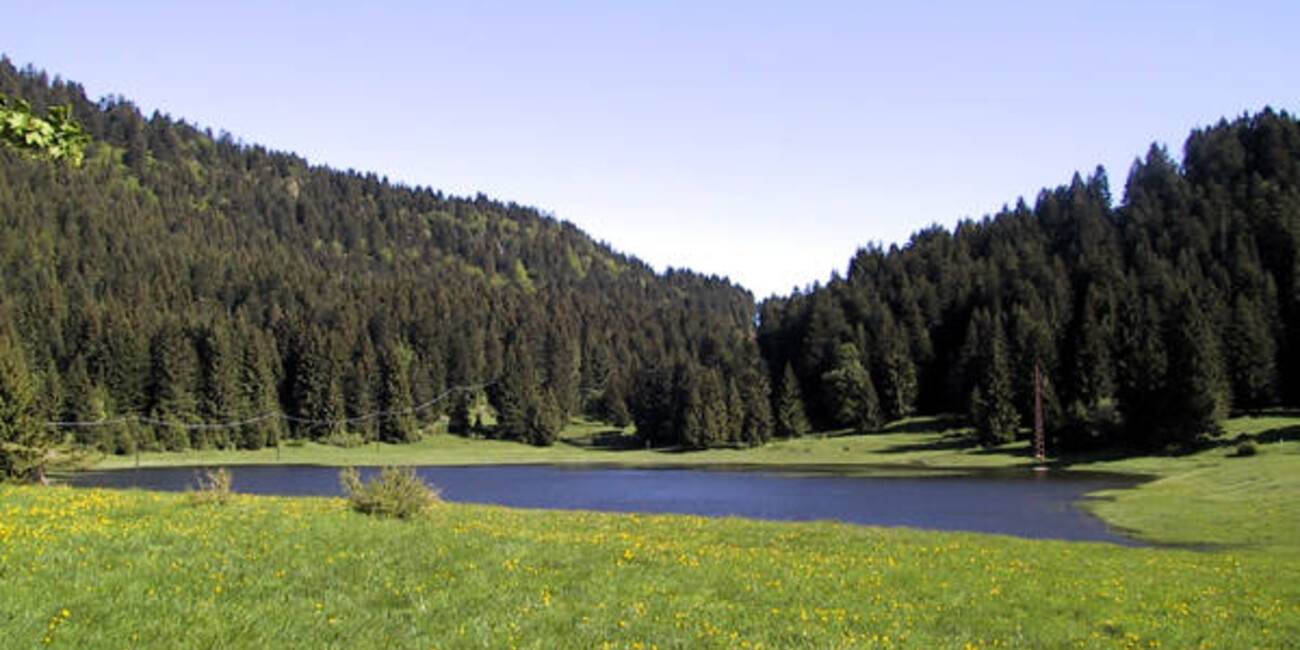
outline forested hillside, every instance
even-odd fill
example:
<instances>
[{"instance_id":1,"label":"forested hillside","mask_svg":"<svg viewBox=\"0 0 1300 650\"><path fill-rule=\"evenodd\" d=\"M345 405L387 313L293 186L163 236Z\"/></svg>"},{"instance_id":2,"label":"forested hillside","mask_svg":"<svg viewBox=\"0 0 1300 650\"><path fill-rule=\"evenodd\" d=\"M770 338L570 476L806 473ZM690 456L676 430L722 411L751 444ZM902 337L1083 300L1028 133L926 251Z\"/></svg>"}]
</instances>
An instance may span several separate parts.
<instances>
[{"instance_id":1,"label":"forested hillside","mask_svg":"<svg viewBox=\"0 0 1300 650\"><path fill-rule=\"evenodd\" d=\"M1158 146L1133 165L1118 205L1102 169L978 221L919 232L906 245L859 250L843 278L755 307L751 294L725 280L677 270L663 274L530 207L397 185L371 174L336 171L157 114L146 118L124 98L90 101L79 86L0 60L0 92L42 113L64 104L90 137L82 164L61 163L0 146L0 361L0 389L24 395L27 421L68 423L50 433L107 449L265 446L289 437L352 444L366 440L411 441L427 423L448 415L452 430L550 445L567 419L582 412L622 426L632 421L648 443L699 448L844 426L866 431L915 413L965 413L984 444L1009 441L1032 422L1035 366L1042 370L1048 428L1055 448L1111 446L1162 448L1213 435L1226 414L1300 403L1300 124L1288 114L1268 111L1191 133L1180 165ZM473 405L490 404L496 417L476 426Z\"/></svg>"},{"instance_id":2,"label":"forested hillside","mask_svg":"<svg viewBox=\"0 0 1300 650\"><path fill-rule=\"evenodd\" d=\"M34 393L35 420L85 423L122 420L119 425L65 428L83 442L119 451L142 446L174 449L217 446L261 447L287 436L349 443L365 439L412 440L423 423L448 413L457 431L470 428L469 401L486 397L500 414L488 434L548 445L566 418L585 410L618 422L629 420L629 391L637 376L658 368L723 380L722 389L736 397L734 423L687 442L698 445L766 436L767 377L753 337L753 298L725 280L684 272L658 274L645 265L532 208L396 185L372 174L336 171L157 114L146 117L124 98L90 101L79 86L0 60L0 93L29 102L37 112L65 103L92 138L82 166L59 164L0 148L0 334L20 342L21 365ZM671 420L685 422L683 395L654 396ZM278 411L287 414L234 427L189 427L176 425L235 422ZM677 443L681 429L675 425L661 432L660 442ZM441 397L433 407L410 412Z\"/></svg>"},{"instance_id":3,"label":"forested hillside","mask_svg":"<svg viewBox=\"0 0 1300 650\"><path fill-rule=\"evenodd\" d=\"M1155 145L1130 171L1121 205L1114 206L1104 170L1040 194L1032 207L1022 202L983 220L963 222L951 231L935 227L916 234L905 246L862 249L852 260L846 277L834 277L827 285L762 305L759 341L775 380L778 432L798 429L797 396L803 395L813 425L871 427L916 412L967 413L985 443L1005 441L1032 422L1034 367L1039 364L1045 377L1047 424L1057 445L1162 448L1216 432L1216 422L1229 412L1300 403L1300 292L1297 246L1300 235L1300 126L1289 114L1268 111L1191 133L1181 166Z\"/></svg>"}]
</instances>

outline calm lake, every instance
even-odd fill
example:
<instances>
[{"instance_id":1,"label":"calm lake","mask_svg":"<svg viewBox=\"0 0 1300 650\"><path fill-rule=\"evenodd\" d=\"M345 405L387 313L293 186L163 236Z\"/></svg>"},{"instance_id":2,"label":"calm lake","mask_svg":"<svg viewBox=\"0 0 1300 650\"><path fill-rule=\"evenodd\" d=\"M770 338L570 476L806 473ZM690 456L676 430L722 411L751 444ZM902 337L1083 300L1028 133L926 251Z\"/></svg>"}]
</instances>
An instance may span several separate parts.
<instances>
[{"instance_id":1,"label":"calm lake","mask_svg":"<svg viewBox=\"0 0 1300 650\"><path fill-rule=\"evenodd\" d=\"M1036 472L1026 469L965 472L925 478L870 477L822 470L638 468L524 465L520 466L424 466L416 471L451 501L506 505L511 507L729 516L788 521L831 520L862 524L1005 534L1033 538L1099 541L1136 545L1078 506L1090 492L1133 486L1140 480L1126 476L1058 471ZM256 494L322 496L340 496L339 468L310 466L239 466L232 468L234 491ZM195 468L145 468L79 474L68 480L76 486L173 490L193 489L197 473ZM363 477L372 476L378 468L362 468Z\"/></svg>"}]
</instances>

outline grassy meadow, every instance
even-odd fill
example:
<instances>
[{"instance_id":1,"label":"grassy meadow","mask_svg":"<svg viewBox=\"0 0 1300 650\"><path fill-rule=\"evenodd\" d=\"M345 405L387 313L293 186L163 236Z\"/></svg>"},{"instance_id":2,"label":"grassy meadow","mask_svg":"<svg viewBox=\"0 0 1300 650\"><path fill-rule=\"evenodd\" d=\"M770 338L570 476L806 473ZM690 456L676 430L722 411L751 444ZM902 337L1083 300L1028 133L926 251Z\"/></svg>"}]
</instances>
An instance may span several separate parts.
<instances>
[{"instance_id":1,"label":"grassy meadow","mask_svg":"<svg viewBox=\"0 0 1300 650\"><path fill-rule=\"evenodd\" d=\"M1237 457L1232 444L1182 456L1147 456L1079 464L1075 468L1142 474L1159 478L1131 489L1101 493L1102 499L1091 502L1088 509L1115 527L1131 531L1139 538L1159 544L1219 547L1270 551L1292 555L1292 561L1300 562L1300 418L1269 416L1254 418L1235 418L1226 424L1226 437L1231 438L1244 434L1256 437L1257 455Z\"/></svg>"},{"instance_id":2,"label":"grassy meadow","mask_svg":"<svg viewBox=\"0 0 1300 650\"><path fill-rule=\"evenodd\" d=\"M1029 463L1029 444L1020 441L989 452L975 451L965 439L968 430L941 418L926 417L897 422L879 433L858 436L840 432L772 442L757 448L715 448L693 451L639 448L630 433L597 422L577 421L563 431L558 443L549 447L535 447L512 441L467 438L446 433L442 423L428 429L424 438L413 444L372 443L350 448L307 442L254 451L205 449L180 452L145 452L138 455L102 455L87 459L88 468L103 469L163 466L270 464L357 465L446 465L566 463L640 465L864 465L911 467L997 467Z\"/></svg>"},{"instance_id":3,"label":"grassy meadow","mask_svg":"<svg viewBox=\"0 0 1300 650\"><path fill-rule=\"evenodd\" d=\"M342 500L237 496L227 504L195 504L184 495L0 486L0 630L10 647L272 647L401 648L606 647L627 648L994 647L1284 647L1300 637L1300 566L1269 554L1148 549L819 523L789 524L682 517L535 511L446 504L421 521L375 519L349 511Z\"/></svg>"},{"instance_id":4,"label":"grassy meadow","mask_svg":"<svg viewBox=\"0 0 1300 650\"><path fill-rule=\"evenodd\" d=\"M198 503L182 494L0 486L0 635L11 647L662 648L802 648L806 647L1019 648L1283 648L1300 646L1300 435L1287 437L1300 420L1276 417L1232 420L1228 434L1258 434L1258 455L1235 458L1229 446L1182 456L1078 461L1075 467L1148 474L1158 479L1090 503L1100 516L1146 540L1197 548L1139 548L824 523L773 523L734 519L539 511L446 503L416 522L378 519L352 512L338 499L235 496L229 503ZM827 464L835 461L906 467L1026 464L1024 444L987 452L961 446L955 431L912 421L879 435L806 438L755 449L681 453L595 450L582 444L595 430L576 433L573 443L542 449L434 435L400 457L394 448L351 449L354 463L485 462L667 462ZM306 447L283 449L323 463L336 451Z\"/></svg>"}]
</instances>

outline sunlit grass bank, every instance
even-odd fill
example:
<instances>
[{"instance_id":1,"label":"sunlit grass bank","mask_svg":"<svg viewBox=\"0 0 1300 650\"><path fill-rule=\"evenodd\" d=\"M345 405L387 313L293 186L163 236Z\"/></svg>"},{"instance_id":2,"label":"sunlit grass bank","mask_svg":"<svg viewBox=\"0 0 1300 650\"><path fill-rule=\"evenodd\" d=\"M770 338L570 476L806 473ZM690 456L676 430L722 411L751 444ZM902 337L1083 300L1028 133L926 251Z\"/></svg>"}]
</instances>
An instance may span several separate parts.
<instances>
[{"instance_id":1,"label":"sunlit grass bank","mask_svg":"<svg viewBox=\"0 0 1300 650\"><path fill-rule=\"evenodd\" d=\"M1028 445L1023 441L989 450L972 447L963 437L966 431L937 418L919 418L891 425L885 432L862 435L819 435L780 441L753 449L717 449L689 452L601 447L590 441L621 433L595 423L576 424L566 431L565 441L545 449L514 443L437 434L411 445L375 444L348 449L311 443L253 452L207 450L194 452L142 454L141 466L282 463L337 465L535 463L611 463L629 465L730 465L858 467L875 474L926 472L927 468L1032 466ZM1225 545L1247 548L1274 547L1300 555L1300 417L1276 415L1254 418L1237 418L1227 422L1227 440L1243 434L1256 436L1257 455L1233 458L1234 446L1211 448L1194 454L1106 459L1074 459L1065 465L1070 468L1140 474L1155 479L1136 488L1111 492L1087 506L1109 523L1151 542L1194 546ZM102 458L96 468L131 467L136 461L130 456Z\"/></svg>"},{"instance_id":2,"label":"sunlit grass bank","mask_svg":"<svg viewBox=\"0 0 1300 650\"><path fill-rule=\"evenodd\" d=\"M530 511L463 505L439 506L426 521L377 520L347 510L341 500L237 496L225 505L194 505L182 495L0 486L0 636L8 647L485 647L680 648L713 647L1009 647L1284 647L1300 638L1300 566L1270 553L1147 549L832 524L785 524L681 517Z\"/></svg>"},{"instance_id":3,"label":"sunlit grass bank","mask_svg":"<svg viewBox=\"0 0 1300 650\"><path fill-rule=\"evenodd\" d=\"M850 435L846 433L818 434L791 440L777 440L761 447L691 451L637 448L633 436L600 423L580 422L569 425L556 445L541 448L515 442L468 438L447 434L437 425L418 443L397 445L376 443L346 448L310 442L252 451L218 450L197 450L182 452L146 452L139 455L93 457L90 461L96 469L142 466L277 464L355 465L359 464L448 465L542 463L605 463L638 465L798 464L817 465L890 464L917 466L1004 466L1029 463L1027 444L1020 442L985 453L962 441L966 429L952 427L941 418L919 418L896 423L881 433Z\"/></svg>"},{"instance_id":4,"label":"sunlit grass bank","mask_svg":"<svg viewBox=\"0 0 1300 650\"><path fill-rule=\"evenodd\" d=\"M1257 436L1255 456L1238 457L1232 444L1187 455L1137 457L1082 465L1078 467L1144 474L1159 478L1131 489L1102 493L1108 498L1090 503L1089 508L1113 526L1129 530L1142 539L1163 544L1214 545L1288 553L1300 562L1300 419L1292 417L1237 418L1228 423L1228 437L1246 434Z\"/></svg>"}]
</instances>

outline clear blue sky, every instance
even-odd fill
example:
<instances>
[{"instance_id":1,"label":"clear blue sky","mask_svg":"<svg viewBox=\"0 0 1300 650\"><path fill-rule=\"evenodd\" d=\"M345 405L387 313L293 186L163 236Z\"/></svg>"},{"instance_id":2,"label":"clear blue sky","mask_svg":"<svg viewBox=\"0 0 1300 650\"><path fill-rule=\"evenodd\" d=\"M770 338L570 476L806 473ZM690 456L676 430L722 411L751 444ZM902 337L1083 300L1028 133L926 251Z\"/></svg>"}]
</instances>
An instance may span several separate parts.
<instances>
[{"instance_id":1,"label":"clear blue sky","mask_svg":"<svg viewBox=\"0 0 1300 650\"><path fill-rule=\"evenodd\" d=\"M9 21L0 53L83 84L92 97L120 93L141 106L332 166L377 172L403 182L535 205L662 269L672 265L727 276L762 296L825 280L866 242L900 243L922 226L981 216L1104 164L1118 200L1131 162L1157 140L1177 155L1188 130L1270 105L1295 113L1300 107L1300 2L927 2L923 3L710 1L584 2L12 2L0 0Z\"/></svg>"}]
</instances>

